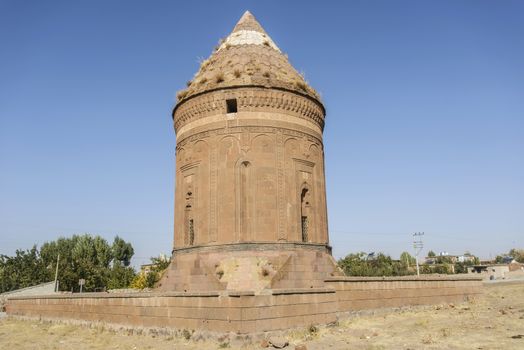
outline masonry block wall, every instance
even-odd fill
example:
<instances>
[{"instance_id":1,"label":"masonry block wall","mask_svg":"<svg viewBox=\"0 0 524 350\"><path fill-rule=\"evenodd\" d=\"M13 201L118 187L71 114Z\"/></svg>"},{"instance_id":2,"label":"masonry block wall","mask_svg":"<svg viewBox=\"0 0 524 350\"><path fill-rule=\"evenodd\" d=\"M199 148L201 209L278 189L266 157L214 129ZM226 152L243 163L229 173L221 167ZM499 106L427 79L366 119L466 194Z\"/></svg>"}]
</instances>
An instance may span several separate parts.
<instances>
[{"instance_id":1,"label":"masonry block wall","mask_svg":"<svg viewBox=\"0 0 524 350\"><path fill-rule=\"evenodd\" d=\"M202 330L217 332L234 332L239 334L282 330L293 328L307 327L313 324L327 324L335 321L346 313L362 310L465 301L479 296L482 292L482 283L480 279L450 278L432 278L419 279L411 278L388 278L381 279L363 278L334 278L326 281L328 288L290 289L273 290L263 295L256 295L252 292L150 293L120 294L94 293L40 297L19 297L8 299L7 312L10 316L20 316L54 320L81 320L91 322L99 322L132 327L147 327Z\"/></svg>"},{"instance_id":2,"label":"masonry block wall","mask_svg":"<svg viewBox=\"0 0 524 350\"><path fill-rule=\"evenodd\" d=\"M326 285L336 290L336 295L339 312L351 312L363 310L420 305L463 302L482 294L482 281L478 279L467 279L463 277L437 277L425 276L419 277L407 276L403 277L374 278L370 277L337 277L326 280Z\"/></svg>"},{"instance_id":3,"label":"masonry block wall","mask_svg":"<svg viewBox=\"0 0 524 350\"><path fill-rule=\"evenodd\" d=\"M247 293L221 295L215 292L199 293L168 293L162 294L154 293L148 294L110 295L103 293L94 294L53 296L37 298L33 297L10 299L7 305L7 311L10 316L21 316L53 320L79 320L135 327L146 327L203 330L217 332L249 333L280 330L296 327L306 327L311 324L330 323L336 320L337 305L334 290L317 290L291 291L282 290L266 295L255 295Z\"/></svg>"},{"instance_id":4,"label":"masonry block wall","mask_svg":"<svg viewBox=\"0 0 524 350\"><path fill-rule=\"evenodd\" d=\"M212 92L187 100L175 111L174 118L177 129L175 215L175 227L174 242L175 249L187 247L240 242L303 242L328 244L324 167L324 154L322 140L323 110L321 104L308 97L285 91L275 91L265 88L237 88ZM227 101L234 101L237 108L234 113L227 113Z\"/></svg>"}]
</instances>

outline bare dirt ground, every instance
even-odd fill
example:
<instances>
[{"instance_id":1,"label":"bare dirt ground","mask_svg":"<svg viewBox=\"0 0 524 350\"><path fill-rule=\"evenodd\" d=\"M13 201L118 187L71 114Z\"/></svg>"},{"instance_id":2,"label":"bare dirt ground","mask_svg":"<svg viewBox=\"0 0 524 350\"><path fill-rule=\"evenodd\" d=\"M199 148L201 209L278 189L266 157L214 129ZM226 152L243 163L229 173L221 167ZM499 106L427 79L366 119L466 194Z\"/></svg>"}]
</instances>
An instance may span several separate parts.
<instances>
[{"instance_id":1,"label":"bare dirt ground","mask_svg":"<svg viewBox=\"0 0 524 350\"><path fill-rule=\"evenodd\" d=\"M331 349L335 350L346 349L486 349L524 349L524 282L513 284L494 284L485 287L485 294L481 299L458 305L443 305L408 309L356 316L341 321L337 326L306 329L289 332L286 337L290 344L285 349L295 349L295 346L305 345L307 350ZM66 324L16 320L0 316L0 349L172 349L218 349L222 348L239 349L262 349L259 341L250 345L244 345L238 340L211 340L201 341L187 340L181 336L177 337L162 335L138 335L111 331L99 325L91 328Z\"/></svg>"}]
</instances>

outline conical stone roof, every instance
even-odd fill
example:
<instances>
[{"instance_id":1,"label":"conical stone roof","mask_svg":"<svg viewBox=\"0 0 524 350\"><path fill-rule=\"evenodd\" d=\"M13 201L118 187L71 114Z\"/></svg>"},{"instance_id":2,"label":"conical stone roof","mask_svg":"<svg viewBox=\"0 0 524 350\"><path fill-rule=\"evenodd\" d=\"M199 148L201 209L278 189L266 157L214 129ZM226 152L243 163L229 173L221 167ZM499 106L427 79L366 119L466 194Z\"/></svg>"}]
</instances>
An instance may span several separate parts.
<instances>
[{"instance_id":1,"label":"conical stone roof","mask_svg":"<svg viewBox=\"0 0 524 350\"><path fill-rule=\"evenodd\" d=\"M224 88L229 88L245 86L259 86L271 88L277 88L294 91L321 101L318 93L308 85L303 76L294 69L288 60L287 55L283 54L277 46L250 12L246 11L229 36L221 41L209 58L202 62L199 70L187 85L187 89L178 92L177 97L178 104L195 95L208 91Z\"/></svg>"}]
</instances>

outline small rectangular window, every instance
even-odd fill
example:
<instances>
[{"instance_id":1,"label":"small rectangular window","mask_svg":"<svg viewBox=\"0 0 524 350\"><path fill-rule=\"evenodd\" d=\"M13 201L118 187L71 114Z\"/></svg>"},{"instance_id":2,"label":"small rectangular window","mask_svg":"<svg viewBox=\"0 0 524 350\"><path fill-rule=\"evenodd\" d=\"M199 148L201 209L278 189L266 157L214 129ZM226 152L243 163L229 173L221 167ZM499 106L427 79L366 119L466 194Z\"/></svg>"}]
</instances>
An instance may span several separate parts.
<instances>
[{"instance_id":1,"label":"small rectangular window","mask_svg":"<svg viewBox=\"0 0 524 350\"><path fill-rule=\"evenodd\" d=\"M226 102L227 109L227 113L237 113L237 100L235 99L227 99Z\"/></svg>"}]
</instances>

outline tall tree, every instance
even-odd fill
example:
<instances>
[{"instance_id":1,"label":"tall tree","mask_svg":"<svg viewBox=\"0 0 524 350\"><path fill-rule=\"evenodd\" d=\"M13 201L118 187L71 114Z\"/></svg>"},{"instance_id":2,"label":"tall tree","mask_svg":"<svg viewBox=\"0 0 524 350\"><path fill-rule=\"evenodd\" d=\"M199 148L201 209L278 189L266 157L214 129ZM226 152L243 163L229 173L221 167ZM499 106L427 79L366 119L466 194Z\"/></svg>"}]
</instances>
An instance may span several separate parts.
<instances>
[{"instance_id":1,"label":"tall tree","mask_svg":"<svg viewBox=\"0 0 524 350\"><path fill-rule=\"evenodd\" d=\"M101 237L85 234L83 235L74 235L69 238L60 238L56 241L43 243L41 250L41 254L46 264L53 264L56 260L58 254L60 254L59 271L60 290L73 291L79 290L78 279L85 279L85 285L83 290L88 291L100 290L106 288L127 288L134 277L135 273L133 268L129 266L124 266L119 259L123 256L115 257L114 250L114 245L109 245L107 241ZM133 249L132 245L122 240L127 252L123 260L129 264L133 254Z\"/></svg>"},{"instance_id":2,"label":"tall tree","mask_svg":"<svg viewBox=\"0 0 524 350\"><path fill-rule=\"evenodd\" d=\"M120 262L126 267L130 265L131 258L134 254L134 250L131 243L126 242L118 236L116 236L113 243L112 248L111 246L112 251L113 259Z\"/></svg>"},{"instance_id":3,"label":"tall tree","mask_svg":"<svg viewBox=\"0 0 524 350\"><path fill-rule=\"evenodd\" d=\"M11 257L4 255L0 255L0 293L27 287L50 281L51 279L51 275L50 271L43 262L36 246L34 246L29 250L16 250L15 255Z\"/></svg>"},{"instance_id":4,"label":"tall tree","mask_svg":"<svg viewBox=\"0 0 524 350\"><path fill-rule=\"evenodd\" d=\"M407 252L403 252L400 256L400 262L406 266L407 268L416 264L416 259Z\"/></svg>"}]
</instances>

